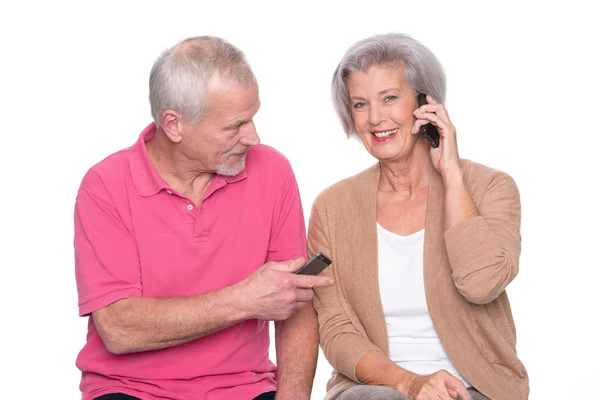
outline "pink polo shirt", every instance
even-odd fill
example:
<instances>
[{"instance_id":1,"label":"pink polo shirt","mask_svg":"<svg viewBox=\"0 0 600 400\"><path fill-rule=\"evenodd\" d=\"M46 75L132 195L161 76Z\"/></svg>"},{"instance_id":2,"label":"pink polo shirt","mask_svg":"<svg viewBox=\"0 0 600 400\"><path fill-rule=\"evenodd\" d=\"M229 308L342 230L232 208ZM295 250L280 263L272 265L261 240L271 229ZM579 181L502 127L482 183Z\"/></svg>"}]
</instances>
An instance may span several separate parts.
<instances>
[{"instance_id":1,"label":"pink polo shirt","mask_svg":"<svg viewBox=\"0 0 600 400\"><path fill-rule=\"evenodd\" d=\"M245 171L233 177L214 176L199 208L173 190L157 173L150 162L144 143L155 135L156 127L152 123L141 134L137 144L108 157L88 171L83 180L77 196L75 211L75 261L80 315L85 316L120 299L131 297L160 297L189 296L208 292L238 283L266 262L292 259L306 255L305 225L297 184L289 162L282 154L267 146L259 145L248 150ZM106 349L90 316L88 324L87 342L79 354L75 365L82 371L81 389L83 400L89 400L107 393L122 392L145 400L250 399L264 392L275 390L276 367L269 360L269 322L261 320L249 320L188 343L160 350L120 355L110 354Z\"/></svg>"}]
</instances>

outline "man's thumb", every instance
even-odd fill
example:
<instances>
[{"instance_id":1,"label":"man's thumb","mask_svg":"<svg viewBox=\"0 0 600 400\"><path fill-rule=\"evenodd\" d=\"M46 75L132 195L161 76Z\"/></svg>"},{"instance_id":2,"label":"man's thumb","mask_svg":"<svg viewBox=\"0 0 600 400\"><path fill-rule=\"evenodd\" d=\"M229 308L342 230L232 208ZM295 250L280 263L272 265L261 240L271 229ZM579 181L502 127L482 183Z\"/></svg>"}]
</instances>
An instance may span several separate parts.
<instances>
[{"instance_id":1,"label":"man's thumb","mask_svg":"<svg viewBox=\"0 0 600 400\"><path fill-rule=\"evenodd\" d=\"M280 263L281 267L280 269L281 271L290 272L295 272L301 268L304 265L305 259L304 257L302 257L292 260L288 260Z\"/></svg>"}]
</instances>

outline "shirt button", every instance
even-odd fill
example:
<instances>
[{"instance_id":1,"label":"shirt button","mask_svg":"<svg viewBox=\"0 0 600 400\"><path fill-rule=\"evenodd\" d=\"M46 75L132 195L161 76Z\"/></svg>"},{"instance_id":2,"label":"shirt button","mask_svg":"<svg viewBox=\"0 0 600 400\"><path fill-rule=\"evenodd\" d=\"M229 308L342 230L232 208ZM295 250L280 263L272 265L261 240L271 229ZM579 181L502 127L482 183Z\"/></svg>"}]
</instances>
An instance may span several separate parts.
<instances>
[{"instance_id":1,"label":"shirt button","mask_svg":"<svg viewBox=\"0 0 600 400\"><path fill-rule=\"evenodd\" d=\"M190 212L191 211L193 210L193 205L189 204L188 203L187 208Z\"/></svg>"},{"instance_id":2,"label":"shirt button","mask_svg":"<svg viewBox=\"0 0 600 400\"><path fill-rule=\"evenodd\" d=\"M173 194L173 192L169 190L167 190L167 193L171 195Z\"/></svg>"}]
</instances>

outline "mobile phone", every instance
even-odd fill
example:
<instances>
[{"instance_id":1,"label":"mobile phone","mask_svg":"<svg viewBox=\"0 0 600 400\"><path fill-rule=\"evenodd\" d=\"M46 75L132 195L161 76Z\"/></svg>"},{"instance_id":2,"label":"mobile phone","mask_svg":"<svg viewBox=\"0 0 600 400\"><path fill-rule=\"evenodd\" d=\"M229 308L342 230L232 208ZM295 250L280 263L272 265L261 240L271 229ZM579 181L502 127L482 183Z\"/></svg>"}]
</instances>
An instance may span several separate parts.
<instances>
[{"instance_id":1,"label":"mobile phone","mask_svg":"<svg viewBox=\"0 0 600 400\"><path fill-rule=\"evenodd\" d=\"M429 143L433 148L439 147L440 135L437 127L430 123L427 124L420 127L420 132L422 135ZM418 98L418 108L427 103L426 94L422 93L419 93Z\"/></svg>"},{"instance_id":2,"label":"mobile phone","mask_svg":"<svg viewBox=\"0 0 600 400\"><path fill-rule=\"evenodd\" d=\"M328 257L322 253L318 252L307 261L304 266L295 272L296 274L311 275L317 275L330 265L332 261Z\"/></svg>"}]
</instances>

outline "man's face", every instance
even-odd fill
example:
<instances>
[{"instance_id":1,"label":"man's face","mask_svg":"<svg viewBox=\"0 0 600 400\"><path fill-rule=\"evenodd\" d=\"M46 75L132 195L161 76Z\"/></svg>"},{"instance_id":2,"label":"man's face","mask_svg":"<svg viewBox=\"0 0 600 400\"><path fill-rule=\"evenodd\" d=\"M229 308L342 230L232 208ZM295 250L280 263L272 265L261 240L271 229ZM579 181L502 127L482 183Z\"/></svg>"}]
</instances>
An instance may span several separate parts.
<instances>
[{"instance_id":1,"label":"man's face","mask_svg":"<svg viewBox=\"0 0 600 400\"><path fill-rule=\"evenodd\" d=\"M181 126L185 155L200 165L202 170L229 176L237 175L244 169L246 153L250 147L260 142L254 125L253 118L260 106L260 101L258 95L258 86L254 83L250 85L245 85L225 76L217 75L213 76L207 86L206 99L208 103L207 113L201 122L196 127L182 122Z\"/></svg>"}]
</instances>

